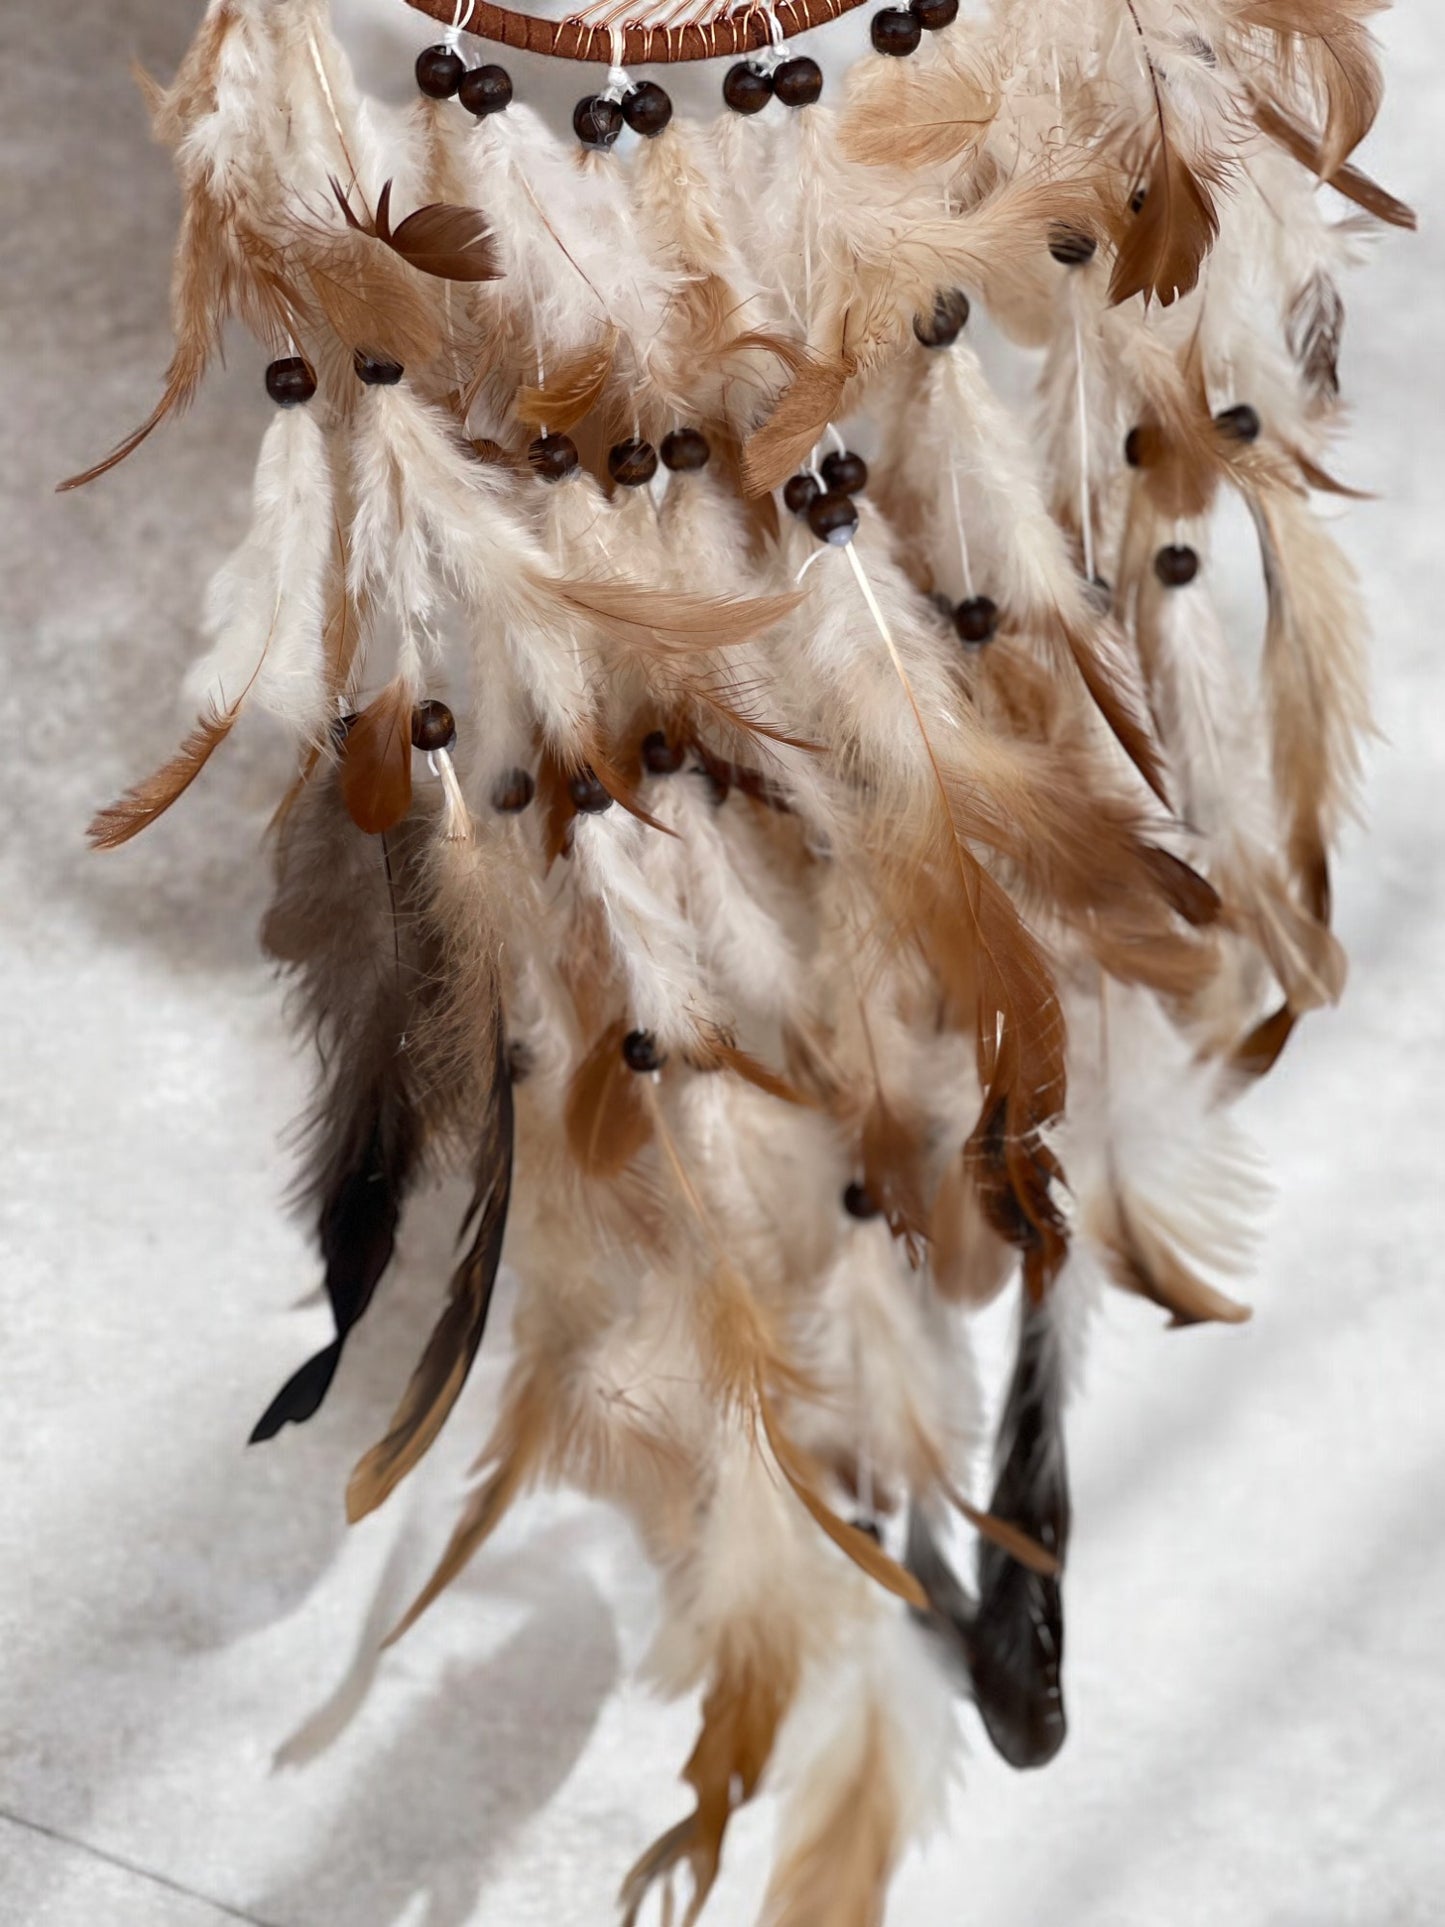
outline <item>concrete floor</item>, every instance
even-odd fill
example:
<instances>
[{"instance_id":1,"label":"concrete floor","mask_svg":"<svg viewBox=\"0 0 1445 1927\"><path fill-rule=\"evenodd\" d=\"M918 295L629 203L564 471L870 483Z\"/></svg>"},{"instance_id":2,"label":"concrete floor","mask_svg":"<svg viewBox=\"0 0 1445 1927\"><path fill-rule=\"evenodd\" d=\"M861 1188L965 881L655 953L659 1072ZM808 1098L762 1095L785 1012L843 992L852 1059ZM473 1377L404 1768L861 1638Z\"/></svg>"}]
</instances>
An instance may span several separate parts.
<instances>
[{"instance_id":1,"label":"concrete floor","mask_svg":"<svg viewBox=\"0 0 1445 1927\"><path fill-rule=\"evenodd\" d=\"M190 0L9 1L0 20L0 396L7 512L0 520L5 660L0 975L7 1043L0 1123L0 1414L0 1921L20 1927L201 1927L236 1919L293 1927L569 1927L610 1920L610 1894L635 1853L686 1806L675 1780L694 1718L627 1683L648 1640L652 1595L616 1522L566 1497L532 1504L371 1682L354 1660L427 1562L494 1397L503 1360L493 1347L416 1492L348 1535L339 1503L347 1469L395 1395L447 1246L449 1212L408 1231L401 1284L361 1330L323 1421L250 1455L241 1446L259 1407L323 1328L307 1245L278 1208L302 1083L253 934L265 878L256 845L277 762L273 747L240 739L165 823L109 860L84 853L87 813L173 748L201 587L242 519L262 413L256 352L242 344L192 414L95 490L60 499L49 491L144 412L167 354L166 283L174 205L165 158L148 145L127 59L169 72L199 11ZM1344 469L1384 499L1351 512L1348 535L1376 601L1381 745L1370 789L1371 835L1353 837L1339 891L1354 980L1343 1012L1310 1025L1252 1111L1280 1184L1251 1327L1170 1338L1134 1305L1111 1304L1072 1433L1079 1485L1070 1631L1074 1735L1047 1775L1014 1779L975 1737L947 1834L908 1864L890 1920L920 1927L1379 1927L1444 1919L1445 1620L1440 1230L1445 653L1438 636L1445 250L1431 222L1418 240L1391 238L1353 289L1345 370L1359 429ZM1419 3L1386 21L1394 97L1368 163L1429 213L1445 106L1445 23ZM744 1816L710 1922L748 1921L766 1863L767 1810Z\"/></svg>"}]
</instances>

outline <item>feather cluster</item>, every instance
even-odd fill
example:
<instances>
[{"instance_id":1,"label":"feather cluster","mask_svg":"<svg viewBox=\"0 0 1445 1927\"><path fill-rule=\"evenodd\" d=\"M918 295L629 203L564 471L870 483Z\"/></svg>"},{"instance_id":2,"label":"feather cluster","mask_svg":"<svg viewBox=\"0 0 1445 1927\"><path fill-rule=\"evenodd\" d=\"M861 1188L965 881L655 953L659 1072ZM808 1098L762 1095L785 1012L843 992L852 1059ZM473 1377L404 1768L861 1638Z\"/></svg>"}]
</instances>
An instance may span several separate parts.
<instances>
[{"instance_id":1,"label":"feather cluster","mask_svg":"<svg viewBox=\"0 0 1445 1927\"><path fill-rule=\"evenodd\" d=\"M507 1389L453 1539L405 1622L430 1606L531 1486L563 1480L627 1511L659 1579L655 1679L701 1700L687 1814L619 1876L623 1917L697 1918L719 1871L731 1816L765 1786L784 1800L768 1927L878 1923L892 1869L939 1802L968 1698L1008 1762L1037 1767L1064 1742L1064 1568L1072 1525L1062 1416L1100 1278L1186 1324L1237 1321L1261 1187L1230 1107L1345 976L1330 918L1330 855L1353 803L1366 710L1360 595L1317 507L1339 404L1340 276L1368 224L1412 218L1351 159L1380 101L1365 0L996 0L899 61L870 55L819 105L670 123L653 138L585 152L521 103L476 121L451 99L388 110L358 94L321 0L213 0L181 73L149 102L181 175L175 355L155 411L95 476L191 399L233 315L275 360L251 526L214 584L192 693L201 718L174 758L95 818L94 842L120 845L176 801L253 711L268 710L296 744L296 779L276 814L276 895L264 930L320 1059L300 1193L321 1248L336 1337L276 1394L254 1436L313 1416L388 1269L405 1212L434 1173L466 1171L473 1198L429 1342L347 1492L353 1519L381 1505L436 1438L481 1347L502 1261L521 1278ZM1234 494L1257 532L1263 635L1240 634L1211 587L1215 509ZM1020 1306L1009 1382L987 1388L971 1362L970 1320L1009 1289ZM681 430L694 452L637 487L627 460ZM867 455L851 524L826 457ZM1036 371L1031 415L999 372ZM791 505L829 502L839 543Z\"/></svg>"}]
</instances>

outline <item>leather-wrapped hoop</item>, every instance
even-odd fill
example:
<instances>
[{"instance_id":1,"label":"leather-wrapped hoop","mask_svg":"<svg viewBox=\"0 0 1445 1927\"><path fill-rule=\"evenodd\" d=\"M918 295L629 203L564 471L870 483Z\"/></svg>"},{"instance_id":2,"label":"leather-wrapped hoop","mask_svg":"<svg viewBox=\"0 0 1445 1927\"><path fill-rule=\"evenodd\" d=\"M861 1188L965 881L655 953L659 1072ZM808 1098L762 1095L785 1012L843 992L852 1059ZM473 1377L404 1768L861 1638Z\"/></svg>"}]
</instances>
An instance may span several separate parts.
<instances>
[{"instance_id":1,"label":"leather-wrapped hoop","mask_svg":"<svg viewBox=\"0 0 1445 1927\"><path fill-rule=\"evenodd\" d=\"M618 30L573 19L547 20L478 0L465 24L467 33L512 48L584 62L611 64L620 51L622 65L663 64L742 56L835 19L861 5L864 0L780 0L769 12L752 5L711 21L669 27L632 24ZM459 12L454 0L407 0L413 8L450 27Z\"/></svg>"}]
</instances>

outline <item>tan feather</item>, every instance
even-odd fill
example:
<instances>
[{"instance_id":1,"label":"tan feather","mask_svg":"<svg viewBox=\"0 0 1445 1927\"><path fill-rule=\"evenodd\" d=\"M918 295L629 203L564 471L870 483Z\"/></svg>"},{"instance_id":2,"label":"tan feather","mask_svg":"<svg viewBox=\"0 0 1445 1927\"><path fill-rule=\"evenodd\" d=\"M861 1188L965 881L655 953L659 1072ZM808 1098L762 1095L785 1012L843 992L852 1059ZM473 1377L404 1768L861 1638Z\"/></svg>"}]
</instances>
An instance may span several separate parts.
<instances>
[{"instance_id":1,"label":"tan feather","mask_svg":"<svg viewBox=\"0 0 1445 1927\"><path fill-rule=\"evenodd\" d=\"M959 61L926 69L903 61L862 62L855 71L841 134L841 149L848 158L866 166L894 166L910 169L938 167L960 159L983 140L999 111L1000 95L991 77L967 71Z\"/></svg>"},{"instance_id":2,"label":"tan feather","mask_svg":"<svg viewBox=\"0 0 1445 1927\"><path fill-rule=\"evenodd\" d=\"M597 406L612 377L618 340L617 330L612 330L595 346L548 370L546 382L521 387L516 396L513 409L519 421L547 433L562 433L572 428Z\"/></svg>"},{"instance_id":3,"label":"tan feather","mask_svg":"<svg viewBox=\"0 0 1445 1927\"><path fill-rule=\"evenodd\" d=\"M823 1810L786 1854L774 1872L762 1909L759 1927L882 1927L888 1881L899 1850L900 1816L893 1774L888 1763L881 1713L871 1703L865 1712L866 1728L856 1762Z\"/></svg>"},{"instance_id":4,"label":"tan feather","mask_svg":"<svg viewBox=\"0 0 1445 1927\"><path fill-rule=\"evenodd\" d=\"M604 1181L616 1177L646 1145L652 1136L652 1118L642 1096L640 1078L624 1064L621 1047L629 1025L621 1018L606 1029L578 1065L569 1084L565 1108L565 1126L569 1150L584 1175Z\"/></svg>"}]
</instances>

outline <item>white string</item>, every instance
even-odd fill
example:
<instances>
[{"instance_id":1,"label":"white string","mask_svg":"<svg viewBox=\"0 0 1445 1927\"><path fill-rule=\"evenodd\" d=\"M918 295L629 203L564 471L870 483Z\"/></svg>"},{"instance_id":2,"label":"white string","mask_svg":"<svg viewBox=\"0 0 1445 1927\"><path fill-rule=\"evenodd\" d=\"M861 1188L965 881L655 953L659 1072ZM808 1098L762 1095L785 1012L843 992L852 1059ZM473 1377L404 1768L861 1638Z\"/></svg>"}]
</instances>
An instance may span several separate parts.
<instances>
[{"instance_id":1,"label":"white string","mask_svg":"<svg viewBox=\"0 0 1445 1927\"><path fill-rule=\"evenodd\" d=\"M632 82L623 63L625 42L621 26L614 25L608 28L610 63L606 84L600 97L618 103L631 90Z\"/></svg>"},{"instance_id":2,"label":"white string","mask_svg":"<svg viewBox=\"0 0 1445 1927\"><path fill-rule=\"evenodd\" d=\"M476 0L466 0L464 16L462 10L463 0L456 0L453 23L445 30L444 41L455 52L459 52L459 43L462 32L468 28L475 8Z\"/></svg>"},{"instance_id":3,"label":"white string","mask_svg":"<svg viewBox=\"0 0 1445 1927\"><path fill-rule=\"evenodd\" d=\"M950 481L962 576L966 595L970 600L974 598L974 587L971 572L971 564L962 509L957 458L953 457L949 465Z\"/></svg>"}]
</instances>

